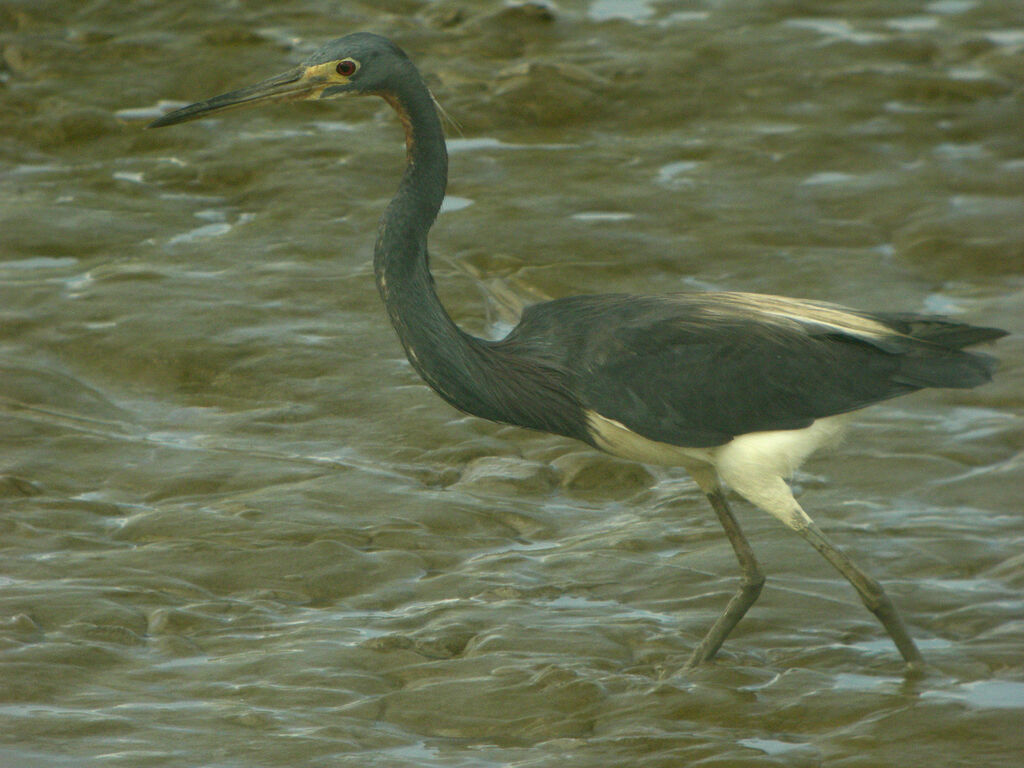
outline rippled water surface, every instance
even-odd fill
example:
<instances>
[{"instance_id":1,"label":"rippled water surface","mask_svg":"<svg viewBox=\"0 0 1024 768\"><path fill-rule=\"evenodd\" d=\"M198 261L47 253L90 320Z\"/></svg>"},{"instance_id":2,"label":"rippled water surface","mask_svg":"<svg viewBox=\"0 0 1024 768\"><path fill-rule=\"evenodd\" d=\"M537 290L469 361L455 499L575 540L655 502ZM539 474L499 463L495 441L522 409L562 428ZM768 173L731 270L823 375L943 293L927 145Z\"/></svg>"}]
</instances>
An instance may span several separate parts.
<instances>
[{"instance_id":1,"label":"rippled water surface","mask_svg":"<svg viewBox=\"0 0 1024 768\"><path fill-rule=\"evenodd\" d=\"M1021 459L1024 376L1024 5L996 0L749 2L563 0L559 5L399 0L370 3L11 0L0 9L0 766L41 766L971 766L1016 764L1024 750L1024 464ZM1016 332L995 347L1003 365L995 382L975 390L921 393L862 412L841 451L812 460L795 480L803 506L889 588L933 668L923 681L906 680L893 645L843 581L797 537L738 502L736 507L770 578L763 596L711 666L683 672L685 658L736 586L737 564L707 504L683 474L613 460L568 441L464 418L431 394L405 361L373 288L370 259L376 223L403 165L401 129L383 102L284 105L151 132L141 126L160 111L283 71L326 38L362 28L393 36L418 61L453 121L450 195L431 240L436 274L453 317L477 334L503 335L525 302L577 292L742 289L819 298L867 308L943 313Z\"/></svg>"}]
</instances>

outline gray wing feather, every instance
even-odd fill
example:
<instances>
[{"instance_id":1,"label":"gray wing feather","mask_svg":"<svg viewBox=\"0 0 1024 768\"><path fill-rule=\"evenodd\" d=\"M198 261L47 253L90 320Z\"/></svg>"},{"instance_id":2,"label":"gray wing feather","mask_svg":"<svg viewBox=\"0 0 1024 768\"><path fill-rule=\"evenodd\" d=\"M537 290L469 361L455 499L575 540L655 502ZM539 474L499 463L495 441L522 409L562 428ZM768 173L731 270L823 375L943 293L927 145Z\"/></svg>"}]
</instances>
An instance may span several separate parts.
<instances>
[{"instance_id":1,"label":"gray wing feather","mask_svg":"<svg viewBox=\"0 0 1024 768\"><path fill-rule=\"evenodd\" d=\"M973 387L990 379L993 365L988 357L960 351L956 346L997 337L1003 332L912 315L886 316L857 313L830 305L764 297L768 312L758 311L758 297L750 294L686 294L677 296L641 297L624 295L578 296L530 307L515 331L504 342L563 370L580 406L620 422L647 438L682 446L703 447L723 444L741 433L802 428L821 417L843 413L926 387Z\"/></svg>"}]
</instances>

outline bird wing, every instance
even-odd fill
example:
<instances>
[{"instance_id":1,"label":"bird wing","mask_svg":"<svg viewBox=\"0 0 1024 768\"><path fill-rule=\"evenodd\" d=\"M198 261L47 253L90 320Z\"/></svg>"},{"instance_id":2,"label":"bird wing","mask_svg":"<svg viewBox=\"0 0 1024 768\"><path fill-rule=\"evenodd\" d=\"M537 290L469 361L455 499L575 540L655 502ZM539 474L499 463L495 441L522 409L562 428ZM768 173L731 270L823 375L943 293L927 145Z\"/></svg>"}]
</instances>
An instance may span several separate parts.
<instances>
[{"instance_id":1,"label":"bird wing","mask_svg":"<svg viewBox=\"0 0 1024 768\"><path fill-rule=\"evenodd\" d=\"M660 297L606 296L576 297L540 305L525 313L518 336L536 354L549 354L570 376L574 395L582 407L619 422L643 437L680 446L705 447L723 444L738 435L755 431L799 429L822 417L843 413L928 386L974 386L989 378L991 368L988 359L908 336L873 316L823 304L747 294L691 294Z\"/></svg>"}]
</instances>

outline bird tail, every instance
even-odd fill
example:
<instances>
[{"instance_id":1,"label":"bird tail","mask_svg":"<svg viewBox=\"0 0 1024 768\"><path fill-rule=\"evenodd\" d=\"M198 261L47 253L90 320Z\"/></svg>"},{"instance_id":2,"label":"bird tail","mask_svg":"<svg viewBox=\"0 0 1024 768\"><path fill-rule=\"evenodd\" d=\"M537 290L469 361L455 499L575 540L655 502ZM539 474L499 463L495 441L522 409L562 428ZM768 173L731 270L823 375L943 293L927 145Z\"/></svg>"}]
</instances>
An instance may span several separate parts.
<instances>
[{"instance_id":1,"label":"bird tail","mask_svg":"<svg viewBox=\"0 0 1024 768\"><path fill-rule=\"evenodd\" d=\"M985 354L962 351L966 347L995 340L1007 335L1006 331L996 328L967 325L943 318L914 315L889 315L882 320L913 342L902 357L899 373L900 380L915 387L971 388L990 381L997 366L997 359Z\"/></svg>"},{"instance_id":2,"label":"bird tail","mask_svg":"<svg viewBox=\"0 0 1024 768\"><path fill-rule=\"evenodd\" d=\"M895 378L902 383L918 388L931 387L969 389L990 381L998 364L996 359L988 355L939 347L927 347L923 345L902 356L898 373Z\"/></svg>"},{"instance_id":3,"label":"bird tail","mask_svg":"<svg viewBox=\"0 0 1024 768\"><path fill-rule=\"evenodd\" d=\"M1009 334L1005 331L997 328L967 325L944 318L907 314L878 315L878 319L887 324L901 334L951 350L957 350L985 342L993 341Z\"/></svg>"}]
</instances>

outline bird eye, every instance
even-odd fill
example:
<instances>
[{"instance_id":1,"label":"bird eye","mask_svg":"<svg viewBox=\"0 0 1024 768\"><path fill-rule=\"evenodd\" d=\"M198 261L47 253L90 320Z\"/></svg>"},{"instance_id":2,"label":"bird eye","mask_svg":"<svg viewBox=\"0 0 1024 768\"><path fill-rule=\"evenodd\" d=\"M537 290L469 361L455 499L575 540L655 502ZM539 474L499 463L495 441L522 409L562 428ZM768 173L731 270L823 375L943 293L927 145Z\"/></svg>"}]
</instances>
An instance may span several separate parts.
<instances>
[{"instance_id":1,"label":"bird eye","mask_svg":"<svg viewBox=\"0 0 1024 768\"><path fill-rule=\"evenodd\" d=\"M336 70L339 75L346 77L353 75L359 66L354 61L346 59L338 62L336 66Z\"/></svg>"}]
</instances>

